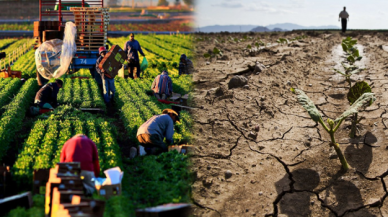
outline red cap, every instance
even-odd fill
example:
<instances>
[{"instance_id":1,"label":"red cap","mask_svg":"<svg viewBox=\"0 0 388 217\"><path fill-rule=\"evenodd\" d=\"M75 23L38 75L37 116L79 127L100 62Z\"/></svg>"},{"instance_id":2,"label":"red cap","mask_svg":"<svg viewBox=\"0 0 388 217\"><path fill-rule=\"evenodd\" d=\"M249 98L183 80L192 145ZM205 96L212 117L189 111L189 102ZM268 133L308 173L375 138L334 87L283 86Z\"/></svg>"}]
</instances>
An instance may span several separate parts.
<instances>
[{"instance_id":1,"label":"red cap","mask_svg":"<svg viewBox=\"0 0 388 217\"><path fill-rule=\"evenodd\" d=\"M101 52L105 51L106 52L107 51L105 47L106 46L103 46L99 48L99 54L101 54Z\"/></svg>"}]
</instances>

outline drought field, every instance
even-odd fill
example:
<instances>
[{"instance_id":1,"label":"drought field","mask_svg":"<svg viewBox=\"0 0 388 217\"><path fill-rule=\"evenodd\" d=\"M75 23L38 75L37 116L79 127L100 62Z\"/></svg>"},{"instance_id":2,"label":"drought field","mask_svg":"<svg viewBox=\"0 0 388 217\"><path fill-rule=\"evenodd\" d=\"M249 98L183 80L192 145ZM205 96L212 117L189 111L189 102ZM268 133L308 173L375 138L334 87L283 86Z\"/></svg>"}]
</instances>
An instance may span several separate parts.
<instances>
[{"instance_id":1,"label":"drought field","mask_svg":"<svg viewBox=\"0 0 388 217\"><path fill-rule=\"evenodd\" d=\"M183 35L163 36L144 36L138 35L137 38L142 46L150 63L149 68L144 72L143 79L134 80L119 78L115 79L116 92L114 108L110 109L106 108L102 95L102 91L90 74L88 70L81 70L75 74L63 76L64 86L58 94L58 102L62 104L51 114L44 114L37 117L26 117L27 110L32 103L36 93L39 88L35 79L36 71L34 60L34 50L29 51L13 63L12 69L21 71L25 82L18 79L0 79L0 137L1 143L0 150L0 162L11 166L13 177L15 193L29 190L32 185L33 170L40 169L52 168L59 159L61 148L68 139L79 133L85 134L95 142L98 148L100 165L102 170L118 166L124 171L123 188L123 194L107 201L105 216L134 216L135 208L139 208L173 202L190 202L191 173L186 169L189 164L187 157L174 152L165 153L159 156L138 157L133 160L128 159L130 147L138 144L136 137L137 128L155 114L160 114L163 109L171 107L161 103L145 93L149 90L154 77L164 69L168 69L173 81L173 91L182 94L187 94L192 90L191 75L178 76L177 63L182 52L192 57L192 37ZM190 114L186 112L181 112L181 123L175 125L174 144L192 144L191 128L193 121ZM19 209L13 210L8 216L42 216L44 211L43 204L44 197L40 195L34 195L34 208L29 210ZM0 40L0 47L11 47L19 41L10 39ZM82 112L78 108L100 108L103 113L93 114ZM116 44L123 46L128 37L121 38L110 38L110 44ZM86 77L82 80L79 76Z\"/></svg>"},{"instance_id":2,"label":"drought field","mask_svg":"<svg viewBox=\"0 0 388 217\"><path fill-rule=\"evenodd\" d=\"M387 87L387 34L371 32L355 32L343 35L311 32L292 33L264 34L196 34L195 58L199 67L193 79L196 84L193 102L204 109L193 114L196 151L192 159L196 178L192 188L194 202L197 206L194 215L201 216L388 216L387 181L388 164L386 137L388 133L386 109L388 99L385 92ZM359 109L358 116L353 114L344 119L341 114L350 108L355 108L360 102L351 98L361 92L374 92L375 101L369 99L363 102L367 107ZM338 157L342 152L350 168L345 170ZM298 101L310 110L310 115ZM356 134L351 138L351 131ZM343 39L347 45L343 47Z\"/></svg>"}]
</instances>

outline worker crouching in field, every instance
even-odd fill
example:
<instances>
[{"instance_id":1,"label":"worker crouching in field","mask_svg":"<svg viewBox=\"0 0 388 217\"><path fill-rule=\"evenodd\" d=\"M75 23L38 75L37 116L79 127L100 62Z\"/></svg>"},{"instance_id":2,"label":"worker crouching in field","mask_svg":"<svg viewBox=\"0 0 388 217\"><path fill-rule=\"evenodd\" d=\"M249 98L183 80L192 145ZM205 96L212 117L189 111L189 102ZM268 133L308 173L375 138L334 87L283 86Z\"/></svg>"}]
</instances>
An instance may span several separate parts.
<instances>
[{"instance_id":1,"label":"worker crouching in field","mask_svg":"<svg viewBox=\"0 0 388 217\"><path fill-rule=\"evenodd\" d=\"M165 137L167 144L173 144L174 124L179 121L179 117L178 113L171 109L164 109L161 115L155 115L140 126L137 132L137 138L140 144L144 147L147 154L152 155L156 155L168 151L167 145L163 141ZM130 157L132 158L136 156L137 152L136 148L132 147L130 151Z\"/></svg>"},{"instance_id":2,"label":"worker crouching in field","mask_svg":"<svg viewBox=\"0 0 388 217\"><path fill-rule=\"evenodd\" d=\"M130 35L130 40L125 43L124 48L124 52L128 53L127 54L128 69L129 73L129 77L133 79L135 78L140 78L140 64L138 52L144 57L145 57L145 54L144 54L140 45L138 41L134 39L134 35L132 32ZM136 77L134 75L134 70L136 67Z\"/></svg>"},{"instance_id":3,"label":"worker crouching in field","mask_svg":"<svg viewBox=\"0 0 388 217\"><path fill-rule=\"evenodd\" d=\"M106 48L104 47L100 47L99 50L100 57L97 59L96 64L96 70L101 76L103 87L104 100L105 102L108 106L109 108L111 105L111 101L115 100L114 99L115 91L114 77L113 79L109 74L106 73L104 69L100 69L99 66L100 63L104 57L107 52Z\"/></svg>"},{"instance_id":4,"label":"worker crouching in field","mask_svg":"<svg viewBox=\"0 0 388 217\"><path fill-rule=\"evenodd\" d=\"M192 74L194 69L194 67L192 61L190 59L189 60L185 54L182 54L180 58L179 69L179 75L186 74Z\"/></svg>"},{"instance_id":5,"label":"worker crouching in field","mask_svg":"<svg viewBox=\"0 0 388 217\"><path fill-rule=\"evenodd\" d=\"M94 142L84 135L78 134L67 141L63 146L60 158L60 162L80 162L81 168L81 177L84 177L83 182L87 195L91 195L95 190L94 183L91 179L99 176L100 170L97 148Z\"/></svg>"},{"instance_id":6,"label":"worker crouching in field","mask_svg":"<svg viewBox=\"0 0 388 217\"><path fill-rule=\"evenodd\" d=\"M157 99L159 99L166 100L171 94L172 96L172 79L168 76L168 72L167 71L163 71L162 74L158 75L154 80L151 86L152 91L153 89L154 95Z\"/></svg>"},{"instance_id":7,"label":"worker crouching in field","mask_svg":"<svg viewBox=\"0 0 388 217\"><path fill-rule=\"evenodd\" d=\"M55 82L44 85L37 93L35 97L35 101L34 103L41 108L46 109L50 109L52 110L58 106L57 100L57 96L60 88L62 88L63 84L63 81L59 79L56 79Z\"/></svg>"}]
</instances>

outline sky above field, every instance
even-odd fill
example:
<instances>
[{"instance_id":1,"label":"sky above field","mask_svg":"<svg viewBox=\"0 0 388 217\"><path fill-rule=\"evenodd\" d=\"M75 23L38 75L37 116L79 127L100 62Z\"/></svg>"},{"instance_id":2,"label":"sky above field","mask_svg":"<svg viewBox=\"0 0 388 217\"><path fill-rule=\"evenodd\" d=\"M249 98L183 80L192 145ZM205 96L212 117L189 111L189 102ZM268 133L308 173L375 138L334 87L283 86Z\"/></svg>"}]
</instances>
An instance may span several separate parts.
<instances>
[{"instance_id":1,"label":"sky above field","mask_svg":"<svg viewBox=\"0 0 388 217\"><path fill-rule=\"evenodd\" d=\"M338 20L338 15L345 5L349 14L348 28L357 29L388 29L388 22L385 21L388 14L388 1L384 0L286 0L195 0L196 4L196 26L202 27L210 25L253 25L264 26L279 23L292 23L305 26L319 26L334 25L340 27L340 23Z\"/></svg>"}]
</instances>

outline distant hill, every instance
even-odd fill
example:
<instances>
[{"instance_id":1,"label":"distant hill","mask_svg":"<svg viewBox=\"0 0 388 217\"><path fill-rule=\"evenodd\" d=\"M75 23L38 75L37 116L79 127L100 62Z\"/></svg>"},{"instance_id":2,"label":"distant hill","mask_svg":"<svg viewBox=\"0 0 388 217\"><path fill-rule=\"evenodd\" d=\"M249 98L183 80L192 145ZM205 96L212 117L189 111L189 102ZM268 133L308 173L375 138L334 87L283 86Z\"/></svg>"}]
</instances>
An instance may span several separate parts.
<instances>
[{"instance_id":1,"label":"distant hill","mask_svg":"<svg viewBox=\"0 0 388 217\"><path fill-rule=\"evenodd\" d=\"M246 32L253 31L257 32L276 31L290 31L294 29L341 29L339 28L341 27L332 25L324 26L303 26L295 24L289 23L283 23L279 24L274 24L266 26L246 25L217 25L211 26L199 27L199 31L202 32L219 32L223 31L232 32ZM198 28L195 28L194 31L198 31Z\"/></svg>"},{"instance_id":2,"label":"distant hill","mask_svg":"<svg viewBox=\"0 0 388 217\"><path fill-rule=\"evenodd\" d=\"M254 28L258 26L256 25L227 25L223 26L219 25L213 25L215 26L210 26L200 27L199 30L201 32L219 32L223 31L232 32L248 32L252 30ZM194 28L194 31L198 31L198 28Z\"/></svg>"},{"instance_id":3,"label":"distant hill","mask_svg":"<svg viewBox=\"0 0 388 217\"><path fill-rule=\"evenodd\" d=\"M282 23L280 24L274 24L266 26L267 28L272 29L276 28L280 28L284 30L304 29L340 29L340 26L329 25L327 26L303 26L291 23Z\"/></svg>"},{"instance_id":4,"label":"distant hill","mask_svg":"<svg viewBox=\"0 0 388 217\"><path fill-rule=\"evenodd\" d=\"M259 26L257 27L256 27L250 30L250 31L255 32L266 32L273 31L267 28L268 27Z\"/></svg>"}]
</instances>

